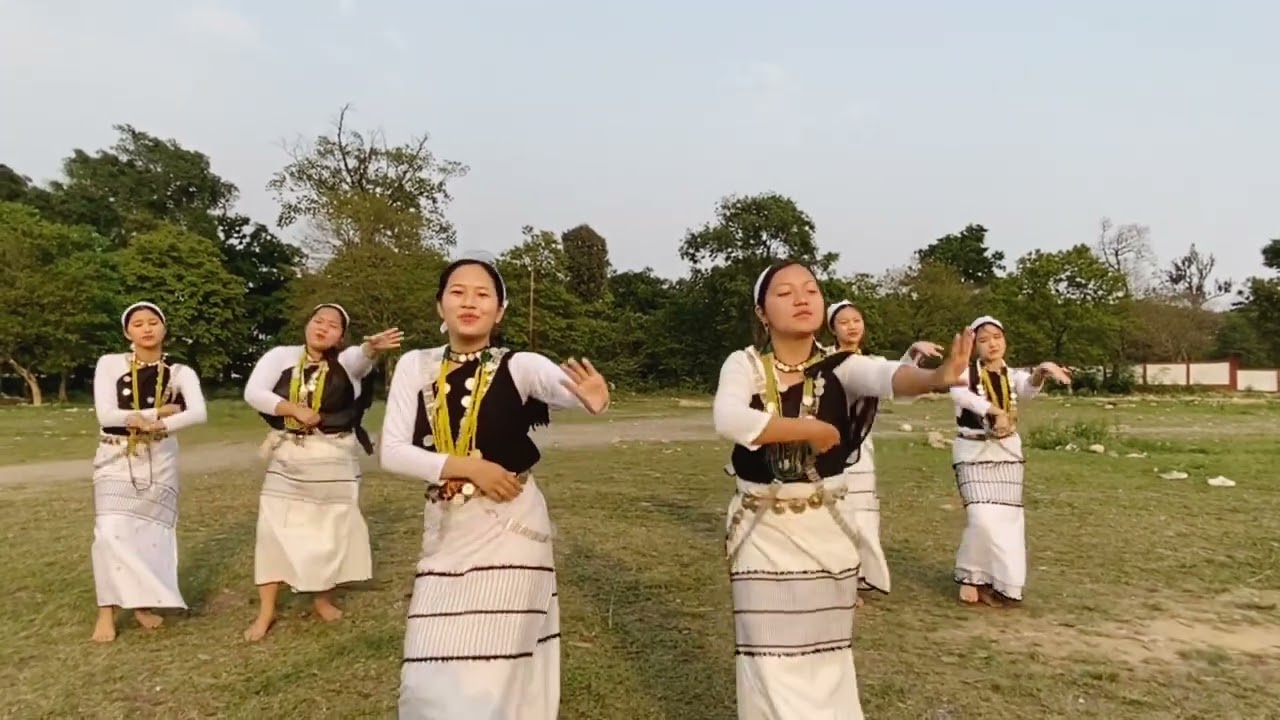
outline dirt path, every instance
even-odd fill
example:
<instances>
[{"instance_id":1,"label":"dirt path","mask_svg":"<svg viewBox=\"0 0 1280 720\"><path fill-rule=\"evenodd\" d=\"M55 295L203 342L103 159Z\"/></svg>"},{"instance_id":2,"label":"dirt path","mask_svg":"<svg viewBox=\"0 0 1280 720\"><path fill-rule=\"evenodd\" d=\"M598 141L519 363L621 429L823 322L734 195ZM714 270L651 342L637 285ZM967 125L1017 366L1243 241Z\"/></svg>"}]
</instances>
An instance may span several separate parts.
<instances>
[{"instance_id":1,"label":"dirt path","mask_svg":"<svg viewBox=\"0 0 1280 720\"><path fill-rule=\"evenodd\" d=\"M586 448L604 446L617 442L697 441L715 439L710 417L690 416L688 417L642 418L603 422L552 425L535 433L534 437L541 448ZM180 471L184 474L205 474L253 467L260 463L257 443L209 443L182 448L180 458ZM92 460L84 459L0 466L0 485L32 484L89 479L92 473ZM362 455L366 467L372 469L377 460Z\"/></svg>"},{"instance_id":2,"label":"dirt path","mask_svg":"<svg viewBox=\"0 0 1280 720\"><path fill-rule=\"evenodd\" d=\"M642 417L596 422L555 424L539 431L533 436L542 449L603 447L616 443L708 441L716 439L709 412L687 415ZM183 448L180 459L181 472L185 474L203 474L253 467L259 462L257 443L210 443ZM0 466L0 485L31 484L89 479L92 472L91 459L73 460ZM1179 438L1218 438L1242 434L1253 435L1264 429L1255 420L1218 422L1211 426L1127 426L1123 428L1125 434ZM912 432L903 432L897 428L906 418L882 418L875 431L876 437L917 437L923 442L928 430L937 429L947 434L951 427L935 427L933 423L914 420ZM377 461L362 455L366 467L372 469Z\"/></svg>"}]
</instances>

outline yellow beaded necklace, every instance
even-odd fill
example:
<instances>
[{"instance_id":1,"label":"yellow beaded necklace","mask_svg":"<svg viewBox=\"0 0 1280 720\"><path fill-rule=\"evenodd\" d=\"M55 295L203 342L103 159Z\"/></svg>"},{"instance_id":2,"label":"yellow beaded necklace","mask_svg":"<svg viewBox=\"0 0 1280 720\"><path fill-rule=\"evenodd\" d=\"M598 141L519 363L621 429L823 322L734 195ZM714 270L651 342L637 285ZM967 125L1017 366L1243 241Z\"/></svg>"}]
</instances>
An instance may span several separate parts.
<instances>
[{"instance_id":1,"label":"yellow beaded necklace","mask_svg":"<svg viewBox=\"0 0 1280 720\"><path fill-rule=\"evenodd\" d=\"M481 456L475 446L478 429L479 411L503 353L485 350L472 377L467 379L467 389L472 391L471 395L464 398L464 411L456 437L452 432L448 398L449 387L447 377L456 364L447 356L441 361L438 376L434 384L435 405L433 415L433 432L436 451L455 456Z\"/></svg>"},{"instance_id":2,"label":"yellow beaded necklace","mask_svg":"<svg viewBox=\"0 0 1280 720\"><path fill-rule=\"evenodd\" d=\"M141 412L141 403L138 370L146 365L137 360L136 355L130 355L130 365L132 408L134 412ZM164 381L163 358L158 365L153 409L157 410L162 406ZM131 455L135 452L139 439L139 429L130 427L126 446L127 452Z\"/></svg>"},{"instance_id":3,"label":"yellow beaded necklace","mask_svg":"<svg viewBox=\"0 0 1280 720\"><path fill-rule=\"evenodd\" d=\"M784 481L799 479L815 459L811 447L806 443L785 443L766 446L766 456L775 477ZM779 369L771 350L762 355L765 385L763 397L766 412L779 417L783 416L782 404L777 375ZM820 400L824 392L825 380L820 377L814 377L806 373L802 382L802 398L798 416L816 418ZM827 349L817 345L811 357L800 365L800 373L808 369L827 356Z\"/></svg>"},{"instance_id":4,"label":"yellow beaded necklace","mask_svg":"<svg viewBox=\"0 0 1280 720\"><path fill-rule=\"evenodd\" d=\"M1016 397L1010 386L1007 366L1001 368L999 372L1001 387L1001 392L998 396L991 381L988 369L985 365L980 368L982 386L988 399L1009 415L1012 422L1016 414Z\"/></svg>"},{"instance_id":5,"label":"yellow beaded necklace","mask_svg":"<svg viewBox=\"0 0 1280 720\"><path fill-rule=\"evenodd\" d=\"M328 363L321 360L314 379L314 387L307 386L307 404L310 409L318 413L321 405L328 369ZM293 371L290 382L289 401L296 404L302 401L304 372L309 360L305 349ZM294 431L304 431L304 426L293 417L285 417L285 427Z\"/></svg>"}]
</instances>

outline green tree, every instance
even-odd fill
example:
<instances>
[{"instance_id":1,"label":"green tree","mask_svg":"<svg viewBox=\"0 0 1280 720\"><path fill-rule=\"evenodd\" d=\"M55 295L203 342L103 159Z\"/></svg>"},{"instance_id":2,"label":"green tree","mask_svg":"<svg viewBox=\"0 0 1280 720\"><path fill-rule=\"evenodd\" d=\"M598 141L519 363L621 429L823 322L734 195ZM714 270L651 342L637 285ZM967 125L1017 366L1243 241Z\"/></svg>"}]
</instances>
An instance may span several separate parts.
<instances>
[{"instance_id":1,"label":"green tree","mask_svg":"<svg viewBox=\"0 0 1280 720\"><path fill-rule=\"evenodd\" d=\"M889 356L899 356L916 340L930 340L948 346L952 337L977 317L984 314L986 292L968 285L959 272L951 266L940 262L925 262L905 270L888 274L882 283L885 289L878 314L868 319L868 349Z\"/></svg>"},{"instance_id":2,"label":"green tree","mask_svg":"<svg viewBox=\"0 0 1280 720\"><path fill-rule=\"evenodd\" d=\"M14 203L0 203L0 265L6 269L6 279L0 286L0 359L23 379L33 405L42 405L43 397L39 379L45 373L64 373L60 394L65 396L65 374L74 364L102 351L110 333L119 338L116 320L119 287L109 254L105 254L105 241L87 228L62 226L43 219L34 208Z\"/></svg>"},{"instance_id":3,"label":"green tree","mask_svg":"<svg viewBox=\"0 0 1280 720\"><path fill-rule=\"evenodd\" d=\"M1061 362L1079 364L1097 364L1112 360L1115 337L1124 320L1121 310L1125 283L1123 276L1110 268L1085 245L1078 245L1069 249L1055 252L1033 251L1018 260L1015 271L996 285L995 297L1011 333L1011 350L1017 363L1027 363L1050 359Z\"/></svg>"},{"instance_id":4,"label":"green tree","mask_svg":"<svg viewBox=\"0 0 1280 720\"><path fill-rule=\"evenodd\" d=\"M646 267L639 271L624 271L614 273L609 280L609 284L613 307L620 311L648 315L656 313L668 304L673 294L673 285L671 281L656 275L652 268Z\"/></svg>"},{"instance_id":5,"label":"green tree","mask_svg":"<svg viewBox=\"0 0 1280 720\"><path fill-rule=\"evenodd\" d=\"M32 184L30 178L22 175L7 165L0 163L0 202L25 202Z\"/></svg>"},{"instance_id":6,"label":"green tree","mask_svg":"<svg viewBox=\"0 0 1280 720\"><path fill-rule=\"evenodd\" d=\"M578 297L587 302L597 302L603 298L608 290L608 283L611 270L606 240L587 224L581 224L564 232L561 237L561 243L565 253L568 277L572 290Z\"/></svg>"},{"instance_id":7,"label":"green tree","mask_svg":"<svg viewBox=\"0 0 1280 720\"><path fill-rule=\"evenodd\" d=\"M678 334L677 329L665 326L661 314L673 301L676 292L672 282L655 274L651 267L642 270L618 272L611 276L609 283L611 301L609 307L601 310L602 316L610 319L601 336L602 343L607 343L606 353L593 355L607 364L610 379L622 386L635 389L654 389L660 387L670 387L674 384L666 372L668 365L656 342Z\"/></svg>"},{"instance_id":8,"label":"green tree","mask_svg":"<svg viewBox=\"0 0 1280 720\"><path fill-rule=\"evenodd\" d=\"M226 371L237 376L246 377L259 357L276 342L289 316L291 284L298 278L303 262L303 254L300 249L281 240L265 226L241 215L228 215L220 218L221 249L225 268L244 283L243 318L247 333L232 349Z\"/></svg>"},{"instance_id":9,"label":"green tree","mask_svg":"<svg viewBox=\"0 0 1280 720\"><path fill-rule=\"evenodd\" d=\"M1214 354L1218 334L1223 325L1223 315L1194 305L1188 305L1171 298L1156 296L1134 300L1131 304L1128 317L1133 321L1123 324L1131 355L1141 361L1158 361L1189 362L1207 359Z\"/></svg>"},{"instance_id":10,"label":"green tree","mask_svg":"<svg viewBox=\"0 0 1280 720\"><path fill-rule=\"evenodd\" d=\"M161 225L154 230L133 237L119 254L119 267L129 301L150 300L161 306L167 318L166 350L195 369L201 377L217 377L231 360L231 353L249 332L244 320L245 287L242 279L227 270L217 242L173 225Z\"/></svg>"},{"instance_id":11,"label":"green tree","mask_svg":"<svg viewBox=\"0 0 1280 720\"><path fill-rule=\"evenodd\" d=\"M994 251L986 246L987 229L979 224L970 224L958 233L949 234L939 238L915 253L918 264L940 264L952 268L964 282L979 285L986 285L992 282L1001 270L1005 256L1002 251Z\"/></svg>"},{"instance_id":12,"label":"green tree","mask_svg":"<svg viewBox=\"0 0 1280 720\"><path fill-rule=\"evenodd\" d=\"M122 247L132 234L154 229L159 223L168 223L209 239L218 239L219 217L229 210L239 196L237 188L214 173L207 155L182 147L175 139L163 140L129 125L116 125L119 139L110 149L91 154L77 148L63 163L64 179L50 183L48 197L33 203L49 218L62 223L89 225Z\"/></svg>"},{"instance_id":13,"label":"green tree","mask_svg":"<svg viewBox=\"0 0 1280 720\"><path fill-rule=\"evenodd\" d=\"M276 194L280 204L278 224L285 228L304 221L309 232L303 245L320 263L334 256L342 247L363 242L382 242L402 247L424 245L443 251L455 244L455 231L444 212L452 198L447 183L464 176L469 169L460 163L438 158L427 146L429 135L424 134L399 145L391 145L379 129L363 135L348 126L349 105L340 110L331 135L321 135L311 142L298 141L288 148L290 162L273 176L267 187Z\"/></svg>"},{"instance_id":14,"label":"green tree","mask_svg":"<svg viewBox=\"0 0 1280 720\"><path fill-rule=\"evenodd\" d=\"M577 320L582 317L582 302L569 288L569 263L560 239L555 233L526 226L522 230L524 241L499 257L499 267L508 289L509 305L503 327L504 336L513 346L533 349L555 357L586 353L582 340L590 333Z\"/></svg>"},{"instance_id":15,"label":"green tree","mask_svg":"<svg viewBox=\"0 0 1280 720\"><path fill-rule=\"evenodd\" d=\"M1221 315L1221 325L1214 339L1214 355L1219 358L1231 355L1239 356L1241 363L1246 367L1274 367L1277 359L1273 346L1259 331L1259 320L1249 307L1234 309Z\"/></svg>"},{"instance_id":16,"label":"green tree","mask_svg":"<svg viewBox=\"0 0 1280 720\"><path fill-rule=\"evenodd\" d=\"M731 351L750 343L757 320L753 313L752 288L761 270L784 257L807 264L821 281L830 280L839 254L821 251L816 243L814 222L793 200L774 192L748 196L727 196L717 203L715 221L687 232L680 246L680 256L691 265L690 277L678 285L673 303L663 311L663 326L671 329L671 336L653 340L662 349L669 367L663 372L680 384L708 387L714 384L721 361ZM713 322L722 331L713 333L695 331Z\"/></svg>"},{"instance_id":17,"label":"green tree","mask_svg":"<svg viewBox=\"0 0 1280 720\"><path fill-rule=\"evenodd\" d=\"M1274 271L1280 271L1280 238L1272 239L1262 248L1263 264L1265 267Z\"/></svg>"},{"instance_id":18,"label":"green tree","mask_svg":"<svg viewBox=\"0 0 1280 720\"><path fill-rule=\"evenodd\" d=\"M800 209L792 199L775 193L766 193L752 196L728 196L721 199L716 208L716 221L687 232L680 246L680 256L693 267L695 274L709 266L720 265L744 265L758 272L775 260L789 258L808 264L816 273L828 273L838 259L838 254L820 252L814 236L815 224L809 215Z\"/></svg>"}]
</instances>

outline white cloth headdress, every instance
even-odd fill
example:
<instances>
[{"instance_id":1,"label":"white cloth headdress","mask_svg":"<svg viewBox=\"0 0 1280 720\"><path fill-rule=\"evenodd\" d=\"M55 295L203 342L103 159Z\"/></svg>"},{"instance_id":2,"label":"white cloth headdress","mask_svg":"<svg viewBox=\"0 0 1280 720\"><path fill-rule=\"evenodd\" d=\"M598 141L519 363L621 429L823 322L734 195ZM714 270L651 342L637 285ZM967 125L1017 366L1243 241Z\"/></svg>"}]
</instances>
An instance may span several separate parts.
<instances>
[{"instance_id":1,"label":"white cloth headdress","mask_svg":"<svg viewBox=\"0 0 1280 720\"><path fill-rule=\"evenodd\" d=\"M771 272L772 268L770 267L762 271L754 285L752 297L754 303L759 303L764 282Z\"/></svg>"},{"instance_id":2,"label":"white cloth headdress","mask_svg":"<svg viewBox=\"0 0 1280 720\"><path fill-rule=\"evenodd\" d=\"M331 308L339 312L343 319L344 327L344 331L350 324L350 317L347 311L342 306L335 303L322 303L315 306L312 311L312 318L321 308Z\"/></svg>"},{"instance_id":3,"label":"white cloth headdress","mask_svg":"<svg viewBox=\"0 0 1280 720\"><path fill-rule=\"evenodd\" d=\"M159 317L162 324L167 324L166 318L163 312L158 306L153 303L145 301L141 301L133 304L126 308L121 316L121 320L122 330L127 331L128 320L132 313L140 309L149 309Z\"/></svg>"},{"instance_id":4,"label":"white cloth headdress","mask_svg":"<svg viewBox=\"0 0 1280 720\"><path fill-rule=\"evenodd\" d=\"M994 325L1002 331L1004 330L1002 323L994 317L989 315L985 315L976 319L969 325L969 329L976 331L979 328L984 325Z\"/></svg>"},{"instance_id":5,"label":"white cloth headdress","mask_svg":"<svg viewBox=\"0 0 1280 720\"><path fill-rule=\"evenodd\" d=\"M840 310L846 307L850 307L856 310L856 306L850 301L846 299L837 302L831 305L827 311L827 325L829 330L834 330L833 324L836 316Z\"/></svg>"}]
</instances>

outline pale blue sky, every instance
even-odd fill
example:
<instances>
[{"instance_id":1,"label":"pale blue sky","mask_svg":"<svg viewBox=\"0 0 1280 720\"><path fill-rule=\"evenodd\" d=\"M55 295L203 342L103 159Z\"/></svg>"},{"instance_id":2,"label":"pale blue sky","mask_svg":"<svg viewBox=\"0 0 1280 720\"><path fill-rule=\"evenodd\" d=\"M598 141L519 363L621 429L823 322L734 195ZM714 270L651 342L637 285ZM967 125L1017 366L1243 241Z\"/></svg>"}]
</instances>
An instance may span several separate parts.
<instances>
[{"instance_id":1,"label":"pale blue sky","mask_svg":"<svg viewBox=\"0 0 1280 720\"><path fill-rule=\"evenodd\" d=\"M560 230L585 220L607 237L616 266L682 273L676 249L685 230L710 219L721 195L775 190L792 196L814 217L823 246L842 252L841 270L877 272L906 261L911 251L972 221L991 228L990 242L1013 258L1035 247L1055 249L1094 240L1099 216L1148 224L1162 260L1195 243L1215 253L1224 272L1237 278L1256 272L1261 244L1280 233L1280 55L1275 51L1280 2L1131 0L916 2L709 0L683 2L344 0L179 1L0 0L0 160L38 179L49 179L72 146L95 149L112 142L111 123L125 122L207 152L219 173L241 186L243 211L272 222L276 206L263 185L284 160L279 139L323 131L341 103L354 102L358 127L383 127L394 141L427 129L438 154L471 165L450 210L463 246L501 250L518 241L522 224Z\"/></svg>"}]
</instances>

